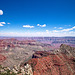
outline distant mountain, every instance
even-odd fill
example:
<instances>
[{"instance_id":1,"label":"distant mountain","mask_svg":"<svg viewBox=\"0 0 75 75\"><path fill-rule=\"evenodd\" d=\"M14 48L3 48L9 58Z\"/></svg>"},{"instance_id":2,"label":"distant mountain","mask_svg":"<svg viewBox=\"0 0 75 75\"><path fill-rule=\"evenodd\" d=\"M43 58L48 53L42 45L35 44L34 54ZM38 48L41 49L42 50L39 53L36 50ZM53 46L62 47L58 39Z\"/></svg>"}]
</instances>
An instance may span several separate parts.
<instances>
[{"instance_id":1,"label":"distant mountain","mask_svg":"<svg viewBox=\"0 0 75 75\"><path fill-rule=\"evenodd\" d=\"M0 35L0 39L14 39L12 38L22 41L29 40L33 40L44 43L51 44L51 45L56 47L57 48L62 44L66 44L71 46L74 47L75 47L75 37L12 37L14 38L10 37L1 37Z\"/></svg>"}]
</instances>

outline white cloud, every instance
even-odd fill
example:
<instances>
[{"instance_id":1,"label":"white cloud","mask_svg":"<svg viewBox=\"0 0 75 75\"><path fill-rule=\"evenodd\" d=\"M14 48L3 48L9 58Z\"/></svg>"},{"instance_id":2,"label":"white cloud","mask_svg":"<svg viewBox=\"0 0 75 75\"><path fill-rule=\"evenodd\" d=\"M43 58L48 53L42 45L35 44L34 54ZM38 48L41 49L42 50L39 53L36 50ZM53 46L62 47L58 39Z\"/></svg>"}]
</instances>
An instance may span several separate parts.
<instances>
[{"instance_id":1,"label":"white cloud","mask_svg":"<svg viewBox=\"0 0 75 75\"><path fill-rule=\"evenodd\" d=\"M60 29L64 29L61 27L57 28ZM55 30L57 27L54 27Z\"/></svg>"},{"instance_id":2,"label":"white cloud","mask_svg":"<svg viewBox=\"0 0 75 75\"><path fill-rule=\"evenodd\" d=\"M3 11L1 9L0 11L0 15L3 15Z\"/></svg>"},{"instance_id":3,"label":"white cloud","mask_svg":"<svg viewBox=\"0 0 75 75\"><path fill-rule=\"evenodd\" d=\"M23 27L28 28L34 28L34 26L27 25L23 25Z\"/></svg>"},{"instance_id":4,"label":"white cloud","mask_svg":"<svg viewBox=\"0 0 75 75\"><path fill-rule=\"evenodd\" d=\"M67 26L72 26L70 25L64 25Z\"/></svg>"},{"instance_id":5,"label":"white cloud","mask_svg":"<svg viewBox=\"0 0 75 75\"><path fill-rule=\"evenodd\" d=\"M49 30L46 30L47 33L49 33Z\"/></svg>"},{"instance_id":6,"label":"white cloud","mask_svg":"<svg viewBox=\"0 0 75 75\"><path fill-rule=\"evenodd\" d=\"M53 32L67 32L75 29L75 26L71 28L64 29L61 27L57 28L59 29L63 29L61 30L53 30Z\"/></svg>"},{"instance_id":7,"label":"white cloud","mask_svg":"<svg viewBox=\"0 0 75 75\"><path fill-rule=\"evenodd\" d=\"M56 30L51 31L57 33L55 32L60 32Z\"/></svg>"},{"instance_id":8,"label":"white cloud","mask_svg":"<svg viewBox=\"0 0 75 75\"><path fill-rule=\"evenodd\" d=\"M4 22L0 22L2 24L7 24Z\"/></svg>"},{"instance_id":9,"label":"white cloud","mask_svg":"<svg viewBox=\"0 0 75 75\"><path fill-rule=\"evenodd\" d=\"M42 24L44 25L37 24L37 26L44 27L46 27L46 24Z\"/></svg>"},{"instance_id":10,"label":"white cloud","mask_svg":"<svg viewBox=\"0 0 75 75\"><path fill-rule=\"evenodd\" d=\"M61 27L57 28L60 29L64 29Z\"/></svg>"},{"instance_id":11,"label":"white cloud","mask_svg":"<svg viewBox=\"0 0 75 75\"><path fill-rule=\"evenodd\" d=\"M60 30L63 31L70 31L74 29L75 29L75 25L74 27L66 29Z\"/></svg>"},{"instance_id":12,"label":"white cloud","mask_svg":"<svg viewBox=\"0 0 75 75\"><path fill-rule=\"evenodd\" d=\"M71 28L75 29L75 25L74 27Z\"/></svg>"},{"instance_id":13,"label":"white cloud","mask_svg":"<svg viewBox=\"0 0 75 75\"><path fill-rule=\"evenodd\" d=\"M69 26L71 26L70 24Z\"/></svg>"},{"instance_id":14,"label":"white cloud","mask_svg":"<svg viewBox=\"0 0 75 75\"><path fill-rule=\"evenodd\" d=\"M49 30L46 30L47 33Z\"/></svg>"},{"instance_id":15,"label":"white cloud","mask_svg":"<svg viewBox=\"0 0 75 75\"><path fill-rule=\"evenodd\" d=\"M44 32L14 32L2 33L0 31L0 36L18 36L31 37L35 37L33 36L38 37L48 37L46 36L51 37L53 36L54 37L59 37L70 36L74 36L75 37L74 33L75 35L75 32L69 31L71 32L58 32L58 33L51 31L47 30ZM47 33L47 31L48 31L48 32Z\"/></svg>"},{"instance_id":16,"label":"white cloud","mask_svg":"<svg viewBox=\"0 0 75 75\"><path fill-rule=\"evenodd\" d=\"M53 27L56 29L58 27Z\"/></svg>"},{"instance_id":17,"label":"white cloud","mask_svg":"<svg viewBox=\"0 0 75 75\"><path fill-rule=\"evenodd\" d=\"M0 26L3 26L5 25L2 25L0 22Z\"/></svg>"},{"instance_id":18,"label":"white cloud","mask_svg":"<svg viewBox=\"0 0 75 75\"><path fill-rule=\"evenodd\" d=\"M74 27L65 29L63 29L61 28L63 27L59 27L58 29L62 29L63 30L53 30L52 32L67 32L71 31L75 29L75 25ZM64 33L62 33L62 34L63 34Z\"/></svg>"},{"instance_id":19,"label":"white cloud","mask_svg":"<svg viewBox=\"0 0 75 75\"><path fill-rule=\"evenodd\" d=\"M11 23L6 23L9 24Z\"/></svg>"},{"instance_id":20,"label":"white cloud","mask_svg":"<svg viewBox=\"0 0 75 75\"><path fill-rule=\"evenodd\" d=\"M5 26L2 24L7 24L4 22L0 22L0 26Z\"/></svg>"},{"instance_id":21,"label":"white cloud","mask_svg":"<svg viewBox=\"0 0 75 75\"><path fill-rule=\"evenodd\" d=\"M74 36L75 37L74 33L75 35L75 31L69 31L75 29L75 26L71 28L67 28L70 29L66 31L66 29L58 30L51 30L53 31L47 30L43 32L42 31L38 32L11 32L5 33L3 32L4 33L0 32L0 36L18 36L31 37L61 37L70 36ZM29 26L31 25L27 26L25 24L25 27L31 28Z\"/></svg>"}]
</instances>

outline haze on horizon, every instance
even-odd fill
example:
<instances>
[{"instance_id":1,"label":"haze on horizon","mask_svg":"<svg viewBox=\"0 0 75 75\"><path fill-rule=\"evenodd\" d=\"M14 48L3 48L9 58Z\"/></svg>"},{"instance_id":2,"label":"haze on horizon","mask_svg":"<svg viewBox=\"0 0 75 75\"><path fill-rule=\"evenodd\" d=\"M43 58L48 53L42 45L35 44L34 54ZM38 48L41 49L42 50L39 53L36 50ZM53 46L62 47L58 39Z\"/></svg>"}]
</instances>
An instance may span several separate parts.
<instances>
[{"instance_id":1,"label":"haze on horizon","mask_svg":"<svg viewBox=\"0 0 75 75\"><path fill-rule=\"evenodd\" d=\"M40 37L51 37L53 36L58 37L71 36L75 37L75 0L0 0L0 36L15 36L20 37L18 36L23 37L35 37L33 36Z\"/></svg>"}]
</instances>

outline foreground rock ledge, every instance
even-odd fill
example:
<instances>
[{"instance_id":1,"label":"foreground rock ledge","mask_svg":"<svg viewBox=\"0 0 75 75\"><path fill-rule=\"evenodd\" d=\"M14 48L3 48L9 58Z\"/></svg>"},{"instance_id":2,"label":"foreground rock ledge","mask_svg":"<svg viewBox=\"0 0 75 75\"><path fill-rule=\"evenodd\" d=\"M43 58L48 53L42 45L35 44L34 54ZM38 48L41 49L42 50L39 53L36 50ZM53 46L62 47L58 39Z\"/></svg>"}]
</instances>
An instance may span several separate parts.
<instances>
[{"instance_id":1,"label":"foreground rock ledge","mask_svg":"<svg viewBox=\"0 0 75 75\"><path fill-rule=\"evenodd\" d=\"M34 55L33 53L32 59L22 65L22 66L27 64L31 65L33 73L33 75L74 75L75 73L75 58L73 57L69 57L66 55L62 53L56 54L52 54L48 52L44 51L37 51L37 53L36 51Z\"/></svg>"},{"instance_id":2,"label":"foreground rock ledge","mask_svg":"<svg viewBox=\"0 0 75 75\"><path fill-rule=\"evenodd\" d=\"M25 62L23 62L18 68L15 64L14 66L12 70L12 71L18 75L26 75L24 74L29 75L75 75L75 58L74 53L75 55L74 51L75 53L75 48L73 48L67 45L63 45L63 43L60 47L60 49L55 53L56 52L53 53L45 51L36 51L33 55L31 59ZM2 71L3 73L4 68Z\"/></svg>"}]
</instances>

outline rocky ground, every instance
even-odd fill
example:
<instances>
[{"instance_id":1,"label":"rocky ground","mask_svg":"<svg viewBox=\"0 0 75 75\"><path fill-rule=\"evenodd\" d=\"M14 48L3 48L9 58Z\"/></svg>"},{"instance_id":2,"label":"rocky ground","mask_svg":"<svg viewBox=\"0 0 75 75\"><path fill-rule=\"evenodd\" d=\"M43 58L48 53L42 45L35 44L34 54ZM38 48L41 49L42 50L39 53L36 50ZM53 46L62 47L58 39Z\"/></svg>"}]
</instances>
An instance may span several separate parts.
<instances>
[{"instance_id":1,"label":"rocky ground","mask_svg":"<svg viewBox=\"0 0 75 75\"><path fill-rule=\"evenodd\" d=\"M31 58L34 52L37 51L44 51L53 50L52 46L50 44L46 44L34 41L35 40L31 40L19 41L15 39L3 39L5 40L0 40L1 42L0 41L1 45L0 43L0 48L3 48L0 50L0 54L2 55L0 55L2 60L4 61L1 63L0 64L4 66L5 67L10 67L12 69L14 65L19 65L21 62L26 61ZM5 57L3 60L3 55Z\"/></svg>"},{"instance_id":2,"label":"rocky ground","mask_svg":"<svg viewBox=\"0 0 75 75\"><path fill-rule=\"evenodd\" d=\"M2 65L2 67L0 69L0 75L2 74L9 75L74 75L75 73L75 48L68 45L62 44L61 43L60 48L56 49L58 48L55 49L51 44L43 43L38 42L33 40L32 41L26 40L28 41L24 40L26 41L19 41L15 39L8 39L8 42L5 38L5 40L0 40L1 41L0 44L0 65ZM7 74L8 73L10 74Z\"/></svg>"},{"instance_id":3,"label":"rocky ground","mask_svg":"<svg viewBox=\"0 0 75 75\"><path fill-rule=\"evenodd\" d=\"M31 65L33 73L33 75L74 75L75 73L75 55L74 57L75 53L74 50L75 52L75 48L73 48L67 45L62 44L60 47L59 52L49 53L51 52L42 51L38 51L33 54L32 59L31 59L27 62L26 62L23 64L21 65L23 66L27 64ZM66 53L64 52L63 52L65 49ZM71 51L71 53L68 52ZM62 49L63 47L63 50Z\"/></svg>"}]
</instances>

